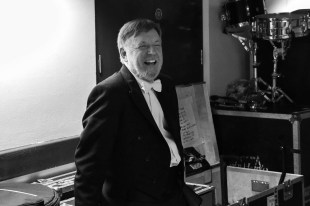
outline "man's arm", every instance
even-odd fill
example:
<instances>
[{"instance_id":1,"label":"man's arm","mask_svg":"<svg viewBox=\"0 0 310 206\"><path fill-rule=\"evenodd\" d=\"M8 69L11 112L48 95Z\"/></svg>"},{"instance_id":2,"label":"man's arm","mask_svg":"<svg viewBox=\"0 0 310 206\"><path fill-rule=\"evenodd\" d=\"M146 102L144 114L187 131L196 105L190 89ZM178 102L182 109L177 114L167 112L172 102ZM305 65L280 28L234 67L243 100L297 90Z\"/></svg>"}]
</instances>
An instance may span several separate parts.
<instances>
[{"instance_id":1,"label":"man's arm","mask_svg":"<svg viewBox=\"0 0 310 206\"><path fill-rule=\"evenodd\" d=\"M116 127L117 123L118 105L117 97L108 89L101 86L96 86L88 97L87 108L83 118L83 125L84 129L81 134L80 141L76 150L75 156L75 160L77 171L75 179L75 206L84 206L99 205L101 201L102 195L101 193L106 174L109 170L109 165L114 146L117 128Z\"/></svg>"}]
</instances>

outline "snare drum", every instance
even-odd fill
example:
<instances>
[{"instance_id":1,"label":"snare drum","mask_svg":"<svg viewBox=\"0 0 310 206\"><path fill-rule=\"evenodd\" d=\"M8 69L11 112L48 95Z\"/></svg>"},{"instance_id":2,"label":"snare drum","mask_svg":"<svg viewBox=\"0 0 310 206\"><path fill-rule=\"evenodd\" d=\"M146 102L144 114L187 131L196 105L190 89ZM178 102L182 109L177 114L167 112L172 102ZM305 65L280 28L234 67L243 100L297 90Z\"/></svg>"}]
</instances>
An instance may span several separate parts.
<instances>
[{"instance_id":1,"label":"snare drum","mask_svg":"<svg viewBox=\"0 0 310 206\"><path fill-rule=\"evenodd\" d=\"M250 25L250 22L253 21L255 16L259 14L264 14L265 12L265 5L264 0L228 0L225 5L225 14L228 28L229 27L236 27L238 28Z\"/></svg>"},{"instance_id":2,"label":"snare drum","mask_svg":"<svg viewBox=\"0 0 310 206\"><path fill-rule=\"evenodd\" d=\"M266 40L275 40L286 39L291 38L291 37L293 33L293 29L298 27L298 25L302 24L304 24L300 22L300 15L296 14L288 13L280 13L278 14L267 14L259 15L255 17L256 21L255 20L255 25L252 29L252 30L254 34L257 38L262 38Z\"/></svg>"}]
</instances>

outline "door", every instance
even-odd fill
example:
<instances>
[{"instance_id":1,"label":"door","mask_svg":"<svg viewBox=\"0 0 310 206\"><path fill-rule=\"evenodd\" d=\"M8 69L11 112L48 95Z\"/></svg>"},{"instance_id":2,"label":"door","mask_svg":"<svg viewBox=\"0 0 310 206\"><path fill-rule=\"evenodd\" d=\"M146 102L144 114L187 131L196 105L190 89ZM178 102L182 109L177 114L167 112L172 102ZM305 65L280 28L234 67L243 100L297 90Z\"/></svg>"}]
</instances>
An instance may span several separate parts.
<instances>
[{"instance_id":1,"label":"door","mask_svg":"<svg viewBox=\"0 0 310 206\"><path fill-rule=\"evenodd\" d=\"M97 64L96 71L98 83L120 69L121 65L117 48L117 34L122 25L128 21L137 18L148 18L160 24L163 34L162 33L164 61L162 72L173 78L176 84L185 84L199 82L203 82L202 46L202 0L103 0L95 0L96 37L96 46Z\"/></svg>"}]
</instances>

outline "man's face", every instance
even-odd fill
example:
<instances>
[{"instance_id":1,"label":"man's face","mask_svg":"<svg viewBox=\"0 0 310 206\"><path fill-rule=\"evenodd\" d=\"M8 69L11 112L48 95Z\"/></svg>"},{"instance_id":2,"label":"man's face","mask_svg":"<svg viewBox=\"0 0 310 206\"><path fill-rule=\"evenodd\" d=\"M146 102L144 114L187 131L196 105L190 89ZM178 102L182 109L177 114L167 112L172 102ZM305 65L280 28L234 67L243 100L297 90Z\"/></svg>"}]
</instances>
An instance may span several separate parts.
<instances>
[{"instance_id":1,"label":"man's face","mask_svg":"<svg viewBox=\"0 0 310 206\"><path fill-rule=\"evenodd\" d=\"M161 39L156 30L153 29L147 32L142 32L136 36L131 37L125 42L124 51L122 55L125 64L128 68L130 70L136 75L140 78L146 81L153 81L158 75L161 69L163 61L162 47L161 43Z\"/></svg>"}]
</instances>

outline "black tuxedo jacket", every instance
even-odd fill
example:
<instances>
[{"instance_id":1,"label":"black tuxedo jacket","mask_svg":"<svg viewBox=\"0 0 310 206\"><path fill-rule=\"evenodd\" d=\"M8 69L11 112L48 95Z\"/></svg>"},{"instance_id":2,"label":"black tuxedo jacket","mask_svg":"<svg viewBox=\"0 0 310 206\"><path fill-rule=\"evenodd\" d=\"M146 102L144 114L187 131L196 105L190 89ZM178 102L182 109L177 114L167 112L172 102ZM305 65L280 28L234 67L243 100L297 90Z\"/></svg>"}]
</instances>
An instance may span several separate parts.
<instances>
[{"instance_id":1,"label":"black tuxedo jacket","mask_svg":"<svg viewBox=\"0 0 310 206\"><path fill-rule=\"evenodd\" d=\"M86 111L83 117L83 125L84 129L81 134L81 138L76 150L75 159L77 171L75 179L75 206L106 205L122 205L134 198L131 192L138 191L155 199L161 195L165 185L168 180L168 173L170 166L170 150L165 140L157 126L148 107L141 90L135 78L124 65L120 71L95 86L89 96ZM161 105L170 131L178 148L182 160L183 160L183 156L180 132L177 97L174 84L165 76L159 75L162 85L162 92L156 94ZM184 184L183 161L177 167L177 178Z\"/></svg>"}]
</instances>

